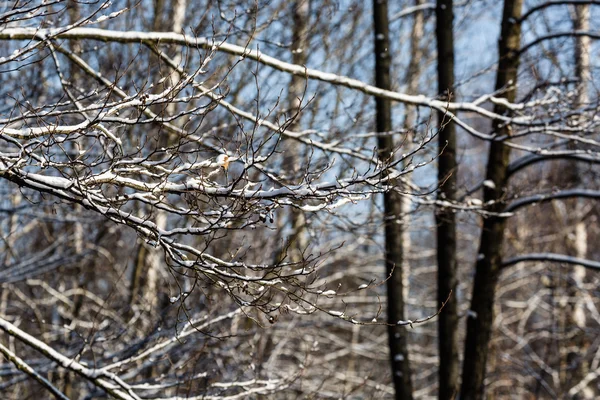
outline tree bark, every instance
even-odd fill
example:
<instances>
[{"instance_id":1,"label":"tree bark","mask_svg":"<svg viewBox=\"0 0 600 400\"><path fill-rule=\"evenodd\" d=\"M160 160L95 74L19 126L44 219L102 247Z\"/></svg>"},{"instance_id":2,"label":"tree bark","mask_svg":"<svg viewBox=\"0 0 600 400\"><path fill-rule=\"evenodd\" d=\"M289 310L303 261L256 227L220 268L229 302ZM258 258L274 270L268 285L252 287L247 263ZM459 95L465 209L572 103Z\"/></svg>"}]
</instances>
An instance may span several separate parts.
<instances>
[{"instance_id":1,"label":"tree bark","mask_svg":"<svg viewBox=\"0 0 600 400\"><path fill-rule=\"evenodd\" d=\"M484 381L493 320L495 291L501 269L503 240L506 219L492 216L484 220L475 270L475 274L470 309L467 316L467 332L462 375L461 400L484 399ZM502 19L501 36L499 42L499 62L495 90L506 88L505 95L508 102L514 102L516 97L516 89L521 33L521 27L518 23L521 13L523 0L505 0ZM490 146L486 178L494 184L484 187L484 204L491 204L488 211L497 212L502 210L507 189L510 148L504 145L503 140L493 140ZM498 136L511 135L511 127L495 119L493 127ZM496 105L493 110L498 113L509 113L502 105Z\"/></svg>"},{"instance_id":2,"label":"tree bark","mask_svg":"<svg viewBox=\"0 0 600 400\"><path fill-rule=\"evenodd\" d=\"M424 33L424 28L425 24L423 11L419 11L414 13L410 43L410 61L405 76L406 94L417 95L419 88L419 82L422 74L423 56L423 49L421 43ZM413 128L417 120L417 107L407 106L404 122L404 127L406 131L403 141L403 153L407 154L413 151L415 146L413 142L414 136ZM404 256L403 259L403 294L404 298L409 298L410 288L410 271L408 267L409 262L408 258L411 251L411 233L409 229L403 229L403 235L402 242L403 248L402 252ZM401 197L402 223L404 227L410 227L412 204L410 197L405 196ZM422 7L424 0L414 0L414 7ZM405 160L402 167L408 167L411 161ZM410 180L413 176L408 174L405 179Z\"/></svg>"},{"instance_id":3,"label":"tree bark","mask_svg":"<svg viewBox=\"0 0 600 400\"><path fill-rule=\"evenodd\" d=\"M582 289L586 278L586 268L581 265L576 265L570 275L570 279L566 280L568 297L578 300L564 311L563 316L565 318L566 334L571 337L562 360L568 367L560 370L564 372L563 385L565 392L577 383L583 381L589 371L587 363L583 356L588 351L590 344L585 332L587 321L586 298L590 295ZM588 231L587 224L583 217L585 199L575 199L566 202L567 206L572 209L571 218L565 218L566 230L573 233L571 241L567 235L568 253L583 260L587 257ZM575 102L575 109L584 109L589 101L587 88L591 77L590 70L590 52L591 39L586 36L575 36L575 76L578 80ZM590 8L589 4L574 5L573 26L574 31L590 31ZM566 176L569 181L564 183L579 187L585 187L582 171L577 162L568 160L568 171L572 172ZM597 397L592 385L587 385L581 389L575 398L582 399L592 399ZM568 147L575 149L577 145L573 144Z\"/></svg>"},{"instance_id":4,"label":"tree bark","mask_svg":"<svg viewBox=\"0 0 600 400\"><path fill-rule=\"evenodd\" d=\"M439 388L438 395L439 399L454 399L458 390L458 376L459 372L457 336L458 321L456 293L457 282L456 267L456 218L453 210L446 208L438 208L436 212L437 234L437 296L438 306L441 306L451 293L454 293L445 306L438 319L439 379ZM438 61L437 65L438 81L438 93L450 102L454 84L454 51L453 28L453 0L437 0L436 7L436 30ZM457 199L456 184L457 165L456 158L456 130L455 125L444 113L438 112L438 119L439 128L438 137L438 143L440 154L438 160L438 181L443 182L438 193L438 199L452 201Z\"/></svg>"},{"instance_id":5,"label":"tree bark","mask_svg":"<svg viewBox=\"0 0 600 400\"><path fill-rule=\"evenodd\" d=\"M142 302L150 313L156 316L162 307L166 305L166 299L157 296L161 276L164 272L164 263L162 250L160 247L155 249L144 243L140 243L137 252L130 288L130 307L139 293ZM164 19L167 13L167 3L163 0L154 0L154 17L151 25L155 31L167 31L171 30L176 33L180 33L184 31L183 25L186 18L187 0L171 0L171 6L173 11L171 20ZM167 225L167 214L161 210L156 211L155 222L160 229L165 229ZM159 148L169 147L176 138L168 134L164 134L159 137ZM170 103L165 111L171 115L175 115L177 111L175 103ZM174 73L170 85L176 85L179 78L178 74ZM173 59L178 65L181 61L181 54L176 54Z\"/></svg>"},{"instance_id":6,"label":"tree bark","mask_svg":"<svg viewBox=\"0 0 600 400\"><path fill-rule=\"evenodd\" d=\"M392 373L396 399L412 399L412 384L407 345L407 333L404 327L398 326L397 322L404 319L403 274L402 268L403 262L402 244L403 228L400 220L402 211L401 197L398 192L391 190L384 194L385 255L387 283L388 335ZM389 25L387 0L374 0L375 70L376 86L383 89L391 89L389 38ZM391 106L391 101L377 97L376 102L377 117L376 122L376 132L388 132L392 131ZM380 135L378 139L379 157L384 163L389 162L393 154L394 146L392 135Z\"/></svg>"},{"instance_id":7,"label":"tree bark","mask_svg":"<svg viewBox=\"0 0 600 400\"><path fill-rule=\"evenodd\" d=\"M293 22L292 53L292 63L298 65L305 65L307 61L308 47L308 23L310 16L310 0L297 0L292 4ZM309 244L305 229L306 219L303 211L292 208L290 217L291 221L292 231L290 238L290 260L297 263L302 262L304 252ZM284 168L291 176L295 180L299 171L302 157L301 150L296 141L289 139L284 141ZM289 110L291 115L300 113L302 106L301 102L304 92L306 79L302 76L292 75L288 95ZM290 125L288 129L295 132L300 126L300 115L296 115L295 119Z\"/></svg>"}]
</instances>

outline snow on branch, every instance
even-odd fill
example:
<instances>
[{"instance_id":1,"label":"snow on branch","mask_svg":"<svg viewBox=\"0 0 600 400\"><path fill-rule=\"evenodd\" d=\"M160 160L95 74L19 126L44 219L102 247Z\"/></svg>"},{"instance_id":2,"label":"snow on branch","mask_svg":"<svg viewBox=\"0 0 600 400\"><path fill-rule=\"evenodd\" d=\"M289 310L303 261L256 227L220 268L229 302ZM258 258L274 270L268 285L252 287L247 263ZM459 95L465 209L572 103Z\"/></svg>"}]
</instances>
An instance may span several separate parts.
<instances>
[{"instance_id":1,"label":"snow on branch","mask_svg":"<svg viewBox=\"0 0 600 400\"><path fill-rule=\"evenodd\" d=\"M28 375L50 391L55 398L62 400L69 400L69 398L57 388L47 379L41 375L37 372L26 362L12 352L0 342L0 353L1 353L16 366L16 368Z\"/></svg>"},{"instance_id":2,"label":"snow on branch","mask_svg":"<svg viewBox=\"0 0 600 400\"><path fill-rule=\"evenodd\" d=\"M509 117L495 113L481 106L485 102L504 101L490 96L483 96L472 102L448 102L437 100L421 95L411 95L382 89L355 79L343 76L308 68L304 66L292 64L267 55L258 50L252 50L246 47L231 44L224 42L218 43L213 39L209 38L195 37L169 32L153 32L117 31L94 28L74 28L69 30L21 28L8 28L0 32L0 40L28 40L35 39L39 40L58 39L85 39L126 43L150 43L177 44L194 48L204 48L213 51L219 51L238 56L242 59L248 58L281 71L295 75L317 80L360 91L366 94L383 98L411 105L427 107L439 111L444 112L460 126L470 133L483 139L492 139L493 135L485 134L468 125L455 115L456 111L472 112L487 118L519 125L538 125L540 121L533 121L528 117ZM509 105L515 109L522 108L522 105ZM0 64L7 61L0 59Z\"/></svg>"},{"instance_id":3,"label":"snow on branch","mask_svg":"<svg viewBox=\"0 0 600 400\"><path fill-rule=\"evenodd\" d=\"M129 385L124 382L115 374L87 367L73 359L67 357L41 341L25 332L6 320L0 317L0 329L9 335L17 339L25 345L33 348L63 368L70 370L85 378L95 385L109 393L116 398L123 400L139 400L139 397L132 393Z\"/></svg>"}]
</instances>

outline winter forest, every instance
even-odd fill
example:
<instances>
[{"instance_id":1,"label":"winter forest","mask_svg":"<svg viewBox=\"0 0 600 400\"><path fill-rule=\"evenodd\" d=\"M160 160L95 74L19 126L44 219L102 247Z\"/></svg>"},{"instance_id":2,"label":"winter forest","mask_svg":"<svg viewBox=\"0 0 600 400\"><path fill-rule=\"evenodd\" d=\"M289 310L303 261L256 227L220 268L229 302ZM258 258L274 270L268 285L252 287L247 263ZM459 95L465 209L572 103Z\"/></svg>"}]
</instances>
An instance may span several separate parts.
<instances>
[{"instance_id":1,"label":"winter forest","mask_svg":"<svg viewBox=\"0 0 600 400\"><path fill-rule=\"evenodd\" d=\"M600 2L593 0L0 0L0 398L5 399L462 399L592 399L600 397Z\"/></svg>"}]
</instances>

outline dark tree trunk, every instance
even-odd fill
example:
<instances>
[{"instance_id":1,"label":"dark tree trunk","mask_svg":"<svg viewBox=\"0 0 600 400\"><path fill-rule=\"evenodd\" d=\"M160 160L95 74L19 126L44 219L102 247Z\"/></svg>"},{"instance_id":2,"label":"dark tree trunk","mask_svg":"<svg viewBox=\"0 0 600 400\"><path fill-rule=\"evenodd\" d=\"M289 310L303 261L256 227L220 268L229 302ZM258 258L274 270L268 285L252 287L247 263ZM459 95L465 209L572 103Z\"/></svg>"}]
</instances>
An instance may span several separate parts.
<instances>
[{"instance_id":1,"label":"dark tree trunk","mask_svg":"<svg viewBox=\"0 0 600 400\"><path fill-rule=\"evenodd\" d=\"M387 281L388 330L392 377L395 389L396 399L412 399L412 385L407 346L407 333L405 327L398 326L397 322L404 319L403 276L402 265L403 258L402 249L402 238L403 228L401 224L397 223L401 217L402 208L401 197L396 191L388 191L384 195L385 254ZM388 9L386 0L374 0L375 66L376 85L383 89L391 89ZM388 132L392 130L391 109L391 102L377 97L376 102L377 115L376 128L377 132ZM394 147L392 135L383 135L378 138L379 156L383 162L389 162Z\"/></svg>"},{"instance_id":2,"label":"dark tree trunk","mask_svg":"<svg viewBox=\"0 0 600 400\"><path fill-rule=\"evenodd\" d=\"M484 395L484 380L493 319L494 297L501 268L502 250L505 226L505 218L489 217L484 220L478 254L470 309L467 318L467 332L462 375L461 400L482 399ZM521 27L517 22L520 18L523 0L505 0L502 20L501 37L499 43L499 61L496 84L496 89L509 88L504 94L509 102L514 102L516 97L517 72L519 63L519 52L521 36ZM494 183L484 187L484 205L493 202L488 211L497 212L503 208L507 186L510 149L501 139L491 142L486 175L486 179ZM492 121L499 137L511 134L510 126L505 125L500 121ZM506 113L509 111L497 104L494 108L495 113Z\"/></svg>"},{"instance_id":3,"label":"dark tree trunk","mask_svg":"<svg viewBox=\"0 0 600 400\"><path fill-rule=\"evenodd\" d=\"M439 371L439 399L452 399L457 395L459 366L458 361L457 330L458 324L456 290L457 283L456 268L456 220L455 213L450 209L439 207L436 211L437 235L437 261L438 265L437 286L437 297L439 307L447 299L452 291L453 295L443 309L438 319ZM453 28L453 0L437 0L436 9L436 30L438 61L437 67L438 77L438 93L449 101L454 85L454 51ZM456 199L456 173L457 175L455 124L449 120L441 111L438 115L439 130L438 138L439 149L441 153L438 160L438 180L445 183L440 187L438 198L452 201Z\"/></svg>"}]
</instances>

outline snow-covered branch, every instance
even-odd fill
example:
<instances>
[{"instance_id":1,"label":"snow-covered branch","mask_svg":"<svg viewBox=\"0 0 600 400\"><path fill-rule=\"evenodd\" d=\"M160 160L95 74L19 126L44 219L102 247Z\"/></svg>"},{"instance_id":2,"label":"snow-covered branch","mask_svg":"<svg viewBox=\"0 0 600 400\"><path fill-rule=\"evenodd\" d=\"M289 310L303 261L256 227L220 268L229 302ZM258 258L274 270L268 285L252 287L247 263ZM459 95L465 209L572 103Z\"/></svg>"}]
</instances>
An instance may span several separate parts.
<instances>
[{"instance_id":1,"label":"snow-covered branch","mask_svg":"<svg viewBox=\"0 0 600 400\"><path fill-rule=\"evenodd\" d=\"M22 28L8 28L0 31L0 40L34 40L65 39L80 40L84 39L125 43L150 43L177 44L193 48L203 48L213 51L219 51L238 56L242 59L247 58L284 72L357 90L369 95L388 99L410 105L425 107L444 112L458 124L470 133L478 137L488 139L494 137L478 131L467 124L455 115L456 112L472 112L487 118L514 124L533 125L539 124L539 121L533 121L528 117L517 117L513 118L494 113L480 105L484 102L494 100L489 96L483 96L473 102L446 102L432 99L422 95L410 95L381 89L358 80L351 78L291 64L265 54L260 51L223 42L219 43L209 38L194 37L176 33L166 32L156 32L116 31L93 28L74 28L66 31L62 30ZM0 60L0 64L8 60Z\"/></svg>"}]
</instances>

